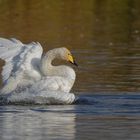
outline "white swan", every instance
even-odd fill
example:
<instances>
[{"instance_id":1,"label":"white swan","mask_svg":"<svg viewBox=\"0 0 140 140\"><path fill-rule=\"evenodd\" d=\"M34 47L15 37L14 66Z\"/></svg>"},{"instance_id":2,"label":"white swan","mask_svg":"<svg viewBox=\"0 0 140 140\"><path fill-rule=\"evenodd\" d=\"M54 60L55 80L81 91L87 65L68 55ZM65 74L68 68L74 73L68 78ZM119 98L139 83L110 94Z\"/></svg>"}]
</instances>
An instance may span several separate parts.
<instances>
[{"instance_id":1,"label":"white swan","mask_svg":"<svg viewBox=\"0 0 140 140\"><path fill-rule=\"evenodd\" d=\"M11 39L9 40L4 38L0 38L0 58L4 60L6 62L2 72L3 83L4 85L2 89L1 90L1 95L3 95L7 97L8 102L24 102L29 101L27 102L44 103L65 103L69 104L73 102L75 98L74 94L68 92L71 90L71 89L74 83L75 79L76 76L74 71L71 67L63 65L57 66L53 66L51 62L55 59L62 59L70 62L75 65L77 65L74 60L71 53L68 49L64 48L57 48L49 51L45 54L43 56L43 50L41 45L37 41L37 43L33 42L29 44L24 44L18 40L16 39Z\"/></svg>"}]
</instances>

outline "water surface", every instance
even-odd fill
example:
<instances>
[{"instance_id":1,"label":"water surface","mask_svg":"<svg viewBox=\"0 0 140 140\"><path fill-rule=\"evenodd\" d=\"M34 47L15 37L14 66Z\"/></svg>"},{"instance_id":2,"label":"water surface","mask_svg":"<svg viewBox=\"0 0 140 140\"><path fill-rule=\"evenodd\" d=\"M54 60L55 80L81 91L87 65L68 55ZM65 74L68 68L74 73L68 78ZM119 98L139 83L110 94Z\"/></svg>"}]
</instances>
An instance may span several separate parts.
<instances>
[{"instance_id":1,"label":"water surface","mask_svg":"<svg viewBox=\"0 0 140 140\"><path fill-rule=\"evenodd\" d=\"M114 139L116 140L120 139L127 140L139 140L140 136L140 96L138 95L93 95L79 96L79 100L75 104L71 105L54 105L34 106L36 105L24 106L15 105L7 106L0 106L0 139L5 140L9 139L12 140L24 139L37 140L59 140L57 139L66 140L86 140L84 139L93 140L102 139L106 140L110 140Z\"/></svg>"}]
</instances>

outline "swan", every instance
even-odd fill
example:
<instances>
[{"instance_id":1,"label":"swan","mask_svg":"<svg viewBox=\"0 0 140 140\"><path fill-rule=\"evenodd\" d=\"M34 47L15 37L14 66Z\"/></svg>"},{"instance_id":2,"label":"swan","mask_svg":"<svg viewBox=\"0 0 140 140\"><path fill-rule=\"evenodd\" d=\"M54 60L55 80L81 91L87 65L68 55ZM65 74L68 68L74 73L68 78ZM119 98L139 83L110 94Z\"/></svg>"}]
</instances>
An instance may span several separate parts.
<instances>
[{"instance_id":1,"label":"swan","mask_svg":"<svg viewBox=\"0 0 140 140\"><path fill-rule=\"evenodd\" d=\"M3 66L2 75L3 86L0 91L0 95L6 98L8 102L32 102L36 103L57 104L69 104L73 103L75 99L75 95L72 93L70 91L75 81L76 76L75 72L71 67L64 65L55 66L51 63L55 59L61 59L69 62L74 65L78 66L75 61L73 57L71 52L65 47L51 49L47 53L43 53L43 48L39 42L33 42L28 44L24 44L20 41L14 38L8 39L0 38L0 58L5 61L5 65Z\"/></svg>"}]
</instances>

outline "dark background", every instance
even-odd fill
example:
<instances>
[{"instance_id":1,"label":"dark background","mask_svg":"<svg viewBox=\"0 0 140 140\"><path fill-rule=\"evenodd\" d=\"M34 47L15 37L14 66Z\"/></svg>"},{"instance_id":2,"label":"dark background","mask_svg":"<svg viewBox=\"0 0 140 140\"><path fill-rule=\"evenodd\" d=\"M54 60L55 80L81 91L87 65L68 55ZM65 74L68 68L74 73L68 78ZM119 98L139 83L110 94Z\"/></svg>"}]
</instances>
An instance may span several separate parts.
<instances>
[{"instance_id":1,"label":"dark background","mask_svg":"<svg viewBox=\"0 0 140 140\"><path fill-rule=\"evenodd\" d=\"M0 36L7 38L15 37L25 43L28 43L32 41L39 41L42 45L44 49L44 52L56 47L64 46L70 49L73 53L79 65L79 68L74 68L77 74L77 78L73 90L78 93L94 93L107 92L112 94L132 92L131 93L140 91L140 20L140 1L138 0L64 0L0 0ZM2 67L3 62L0 61Z\"/></svg>"}]
</instances>

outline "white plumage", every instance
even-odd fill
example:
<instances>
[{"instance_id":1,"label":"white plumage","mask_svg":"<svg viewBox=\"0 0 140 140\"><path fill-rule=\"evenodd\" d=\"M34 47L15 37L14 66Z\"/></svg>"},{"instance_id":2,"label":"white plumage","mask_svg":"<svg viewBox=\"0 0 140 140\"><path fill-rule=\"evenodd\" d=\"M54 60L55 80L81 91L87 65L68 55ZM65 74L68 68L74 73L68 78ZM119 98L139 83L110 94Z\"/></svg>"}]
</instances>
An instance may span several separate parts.
<instances>
[{"instance_id":1,"label":"white plumage","mask_svg":"<svg viewBox=\"0 0 140 140\"><path fill-rule=\"evenodd\" d=\"M0 58L4 60L6 62L4 67L3 68L2 73L2 77L4 86L1 90L1 95L3 95L8 98L7 99L8 101L13 102L19 102L23 101L24 102L28 100L33 102L38 103L38 98L40 104L41 102L40 100L41 98L43 103L71 103L73 102L75 98L74 94L68 92L71 90L75 80L75 73L73 69L67 66L62 65L60 66L53 66L51 63L55 58L69 61L74 64L76 64L74 61L72 56L69 50L65 48L58 48L48 51L44 56L43 54L43 50L41 45L37 41L37 43L33 42L29 44L24 44L18 40L14 39L10 39L10 40L2 38L0 38Z\"/></svg>"}]
</instances>

